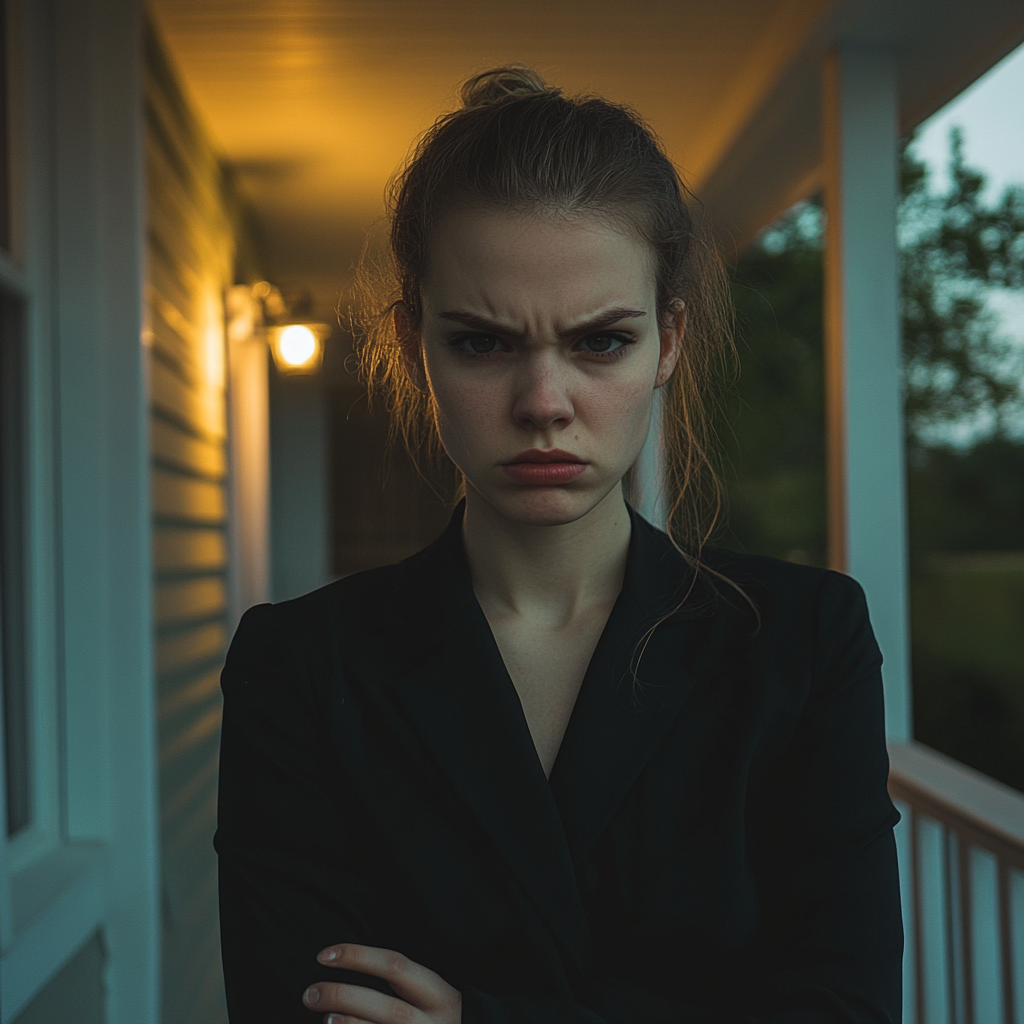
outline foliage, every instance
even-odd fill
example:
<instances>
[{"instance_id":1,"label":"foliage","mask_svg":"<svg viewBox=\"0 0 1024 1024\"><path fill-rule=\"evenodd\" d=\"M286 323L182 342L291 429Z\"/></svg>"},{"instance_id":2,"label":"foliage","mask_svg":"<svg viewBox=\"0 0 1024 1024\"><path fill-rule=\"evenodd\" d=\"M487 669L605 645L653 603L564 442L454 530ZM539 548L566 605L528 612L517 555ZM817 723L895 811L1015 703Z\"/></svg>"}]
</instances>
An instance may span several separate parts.
<instances>
[{"instance_id":1,"label":"foliage","mask_svg":"<svg viewBox=\"0 0 1024 1024\"><path fill-rule=\"evenodd\" d=\"M811 203L766 233L738 265L733 280L733 299L737 314L737 340L742 371L728 408L728 425L723 431L729 462L730 532L722 542L759 552L821 563L825 553L824 415L822 345L822 258L819 208Z\"/></svg>"},{"instance_id":2,"label":"foliage","mask_svg":"<svg viewBox=\"0 0 1024 1024\"><path fill-rule=\"evenodd\" d=\"M1024 615L1024 573L1019 569L1020 555L1005 555L1001 566L998 556L989 556L974 565L969 555L936 560L919 568L911 580L911 612L915 734L918 739L1024 792L1024 691L1021 668L1024 663L1024 635L1019 627Z\"/></svg>"},{"instance_id":3,"label":"foliage","mask_svg":"<svg viewBox=\"0 0 1024 1024\"><path fill-rule=\"evenodd\" d=\"M914 154L912 146L903 148L899 228L906 411L910 446L933 447L946 436L948 423L965 424L997 437L1009 434L1009 420L1021 402L1022 350L998 334L998 322L989 305L987 293L993 288L1024 288L1024 188L1007 188L998 202L990 205L984 201L985 176L965 163L961 130L954 129L950 138L949 187L942 193L932 190L928 169Z\"/></svg>"},{"instance_id":4,"label":"foliage","mask_svg":"<svg viewBox=\"0 0 1024 1024\"><path fill-rule=\"evenodd\" d=\"M954 130L950 140L949 186L937 191L926 166L915 156L911 139L901 153L899 229L910 505L927 529L911 531L912 544L930 549L973 550L986 543L980 522L1003 523L995 536L988 527L988 544L1024 546L1024 484L1018 486L1024 449L1014 434L1014 417L1020 415L1023 347L1003 338L987 299L993 289L1024 289L1024 188L1008 188L995 203L985 200L985 176L965 163L962 134ZM720 542L754 551L822 563L825 556L822 259L822 215L818 202L803 203L758 238L736 266L733 288L742 371L723 434L730 464L730 530Z\"/></svg>"},{"instance_id":5,"label":"foliage","mask_svg":"<svg viewBox=\"0 0 1024 1024\"><path fill-rule=\"evenodd\" d=\"M965 450L943 447L928 449L908 473L908 518L910 525L911 552L914 568L922 555L938 551L966 552L1024 550L1024 444L1003 438L992 438Z\"/></svg>"}]
</instances>

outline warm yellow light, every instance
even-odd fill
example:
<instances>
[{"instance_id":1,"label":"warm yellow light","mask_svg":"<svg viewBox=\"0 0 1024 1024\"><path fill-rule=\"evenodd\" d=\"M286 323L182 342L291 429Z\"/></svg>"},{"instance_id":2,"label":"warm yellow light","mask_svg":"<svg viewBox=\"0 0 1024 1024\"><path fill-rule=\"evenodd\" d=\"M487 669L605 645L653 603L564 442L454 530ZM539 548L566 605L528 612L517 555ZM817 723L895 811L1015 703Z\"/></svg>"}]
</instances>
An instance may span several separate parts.
<instances>
[{"instance_id":1,"label":"warm yellow light","mask_svg":"<svg viewBox=\"0 0 1024 1024\"><path fill-rule=\"evenodd\" d=\"M282 330L278 342L278 348L282 361L290 367L301 367L312 361L317 353L317 338L309 328L303 325L289 325Z\"/></svg>"},{"instance_id":2,"label":"warm yellow light","mask_svg":"<svg viewBox=\"0 0 1024 1024\"><path fill-rule=\"evenodd\" d=\"M306 322L268 327L267 337L278 372L283 375L309 375L317 373L321 368L323 358L325 341L330 335L331 329L327 324Z\"/></svg>"}]
</instances>

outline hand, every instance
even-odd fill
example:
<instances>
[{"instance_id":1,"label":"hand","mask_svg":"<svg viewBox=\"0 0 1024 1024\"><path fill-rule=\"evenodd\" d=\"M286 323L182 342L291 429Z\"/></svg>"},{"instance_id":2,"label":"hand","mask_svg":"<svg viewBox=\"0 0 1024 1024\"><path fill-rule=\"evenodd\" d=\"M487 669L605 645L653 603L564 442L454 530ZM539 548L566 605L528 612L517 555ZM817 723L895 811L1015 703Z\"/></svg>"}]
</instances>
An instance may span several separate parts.
<instances>
[{"instance_id":1,"label":"hand","mask_svg":"<svg viewBox=\"0 0 1024 1024\"><path fill-rule=\"evenodd\" d=\"M397 994L397 998L360 985L322 982L310 986L303 995L304 1004L311 1009L325 1012L325 1024L461 1024L461 993L434 972L394 951L356 944L347 943L325 948L316 958L325 965L379 977L387 982Z\"/></svg>"}]
</instances>

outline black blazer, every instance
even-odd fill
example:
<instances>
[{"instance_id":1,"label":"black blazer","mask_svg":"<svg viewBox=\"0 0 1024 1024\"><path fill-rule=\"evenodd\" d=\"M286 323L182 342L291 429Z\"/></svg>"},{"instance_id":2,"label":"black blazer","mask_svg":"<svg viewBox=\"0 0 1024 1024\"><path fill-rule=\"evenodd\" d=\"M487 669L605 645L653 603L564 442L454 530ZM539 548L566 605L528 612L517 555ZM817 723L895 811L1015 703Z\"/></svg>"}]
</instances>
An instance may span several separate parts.
<instances>
[{"instance_id":1,"label":"black blazer","mask_svg":"<svg viewBox=\"0 0 1024 1024\"><path fill-rule=\"evenodd\" d=\"M461 540L461 509L437 543L402 563L350 576L296 600L247 611L233 640L223 675L224 708L217 835L223 962L230 1019L237 1024L316 1022L299 1000L307 983L347 977L315 962L320 948L347 940L399 950L463 991L463 1024L598 1024L899 1021L902 933L893 827L899 818L888 796L879 655L859 585L841 574L760 557L713 553L713 564L753 598L761 620L729 585L697 580L663 534L634 513L625 582L587 672L549 781L545 779L519 701L473 591ZM348 978L389 991L383 982L352 974Z\"/></svg>"}]
</instances>

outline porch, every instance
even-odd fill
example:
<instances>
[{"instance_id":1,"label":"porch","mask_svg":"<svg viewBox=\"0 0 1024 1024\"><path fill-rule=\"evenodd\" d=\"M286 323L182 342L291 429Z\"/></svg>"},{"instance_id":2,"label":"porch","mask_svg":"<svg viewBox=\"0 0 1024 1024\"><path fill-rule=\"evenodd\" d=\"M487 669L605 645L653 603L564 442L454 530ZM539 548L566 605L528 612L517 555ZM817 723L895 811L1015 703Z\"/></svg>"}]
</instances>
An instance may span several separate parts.
<instances>
[{"instance_id":1,"label":"porch","mask_svg":"<svg viewBox=\"0 0 1024 1024\"><path fill-rule=\"evenodd\" d=\"M339 487L373 487L380 466L357 456L381 440L345 367L349 341L341 329L328 335L320 373L279 374L266 344L275 325L332 325L387 179L415 135L452 103L455 83L476 69L511 59L531 63L569 90L590 89L633 104L654 124L733 255L793 202L822 191L826 210L826 325L830 564L862 582L883 654L893 797L903 816L898 837L904 886L905 1018L908 1024L1024 1024L1024 796L913 741L911 712L905 487L895 220L898 140L1024 40L1024 10L1000 0L791 0L577 5L530 0L513 8L457 0L244 5L232 0L53 0L6 5L9 231L0 253L4 330L4 816L0 833L0 1013L4 1021L37 1024L75 1007L76 1020L131 1024L222 1021L213 850L220 665L235 622L248 605L293 596L330 580L344 544L349 569L402 556L429 538L441 513L395 468L400 493L388 532L370 507L333 517ZM651 435L640 468L645 514L655 522L662 514L658 437Z\"/></svg>"}]
</instances>

